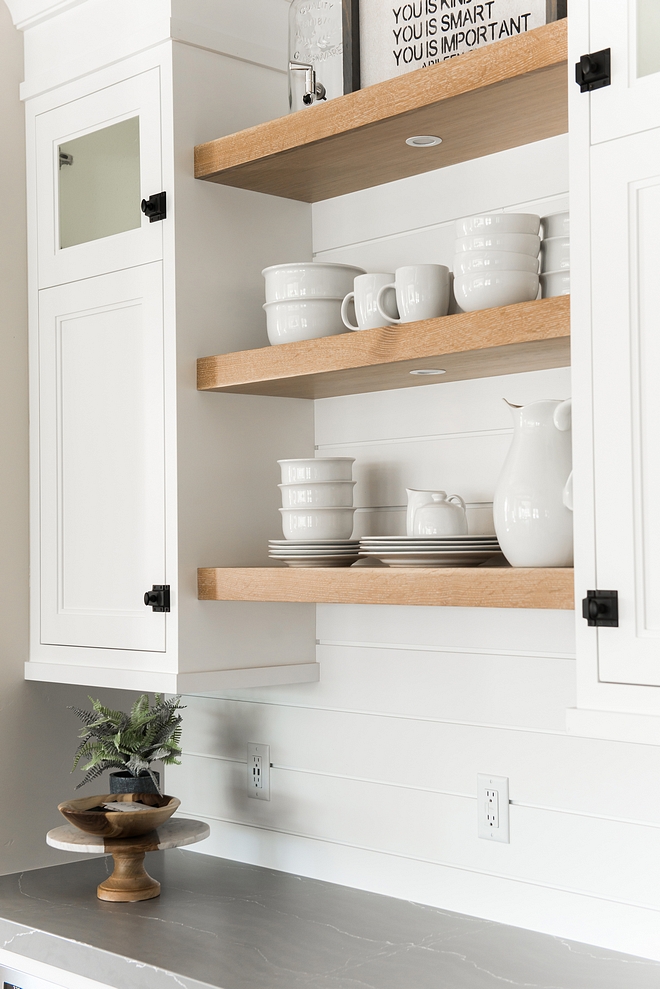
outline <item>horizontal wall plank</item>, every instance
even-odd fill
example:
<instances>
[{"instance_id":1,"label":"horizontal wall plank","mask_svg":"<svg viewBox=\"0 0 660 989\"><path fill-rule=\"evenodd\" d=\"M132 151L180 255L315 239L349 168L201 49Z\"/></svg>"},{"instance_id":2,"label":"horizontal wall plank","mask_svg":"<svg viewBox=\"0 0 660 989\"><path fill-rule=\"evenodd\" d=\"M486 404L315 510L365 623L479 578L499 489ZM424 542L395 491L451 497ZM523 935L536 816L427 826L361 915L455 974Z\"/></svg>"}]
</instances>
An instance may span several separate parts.
<instances>
[{"instance_id":1,"label":"horizontal wall plank","mask_svg":"<svg viewBox=\"0 0 660 989\"><path fill-rule=\"evenodd\" d=\"M564 399L571 395L570 368L558 368L530 373L508 374L483 379L432 385L380 394L366 394L323 399L315 402L315 435L320 457L324 455L324 447L353 443L387 443L413 437L429 436L436 438L469 438L470 433L503 430L512 431L513 423L511 412L504 400L523 405L546 398Z\"/></svg>"},{"instance_id":2,"label":"horizontal wall plank","mask_svg":"<svg viewBox=\"0 0 660 989\"><path fill-rule=\"evenodd\" d=\"M315 255L358 244L366 248L366 242L382 242L396 239L399 234L407 239L428 230L437 241L442 226L448 228L450 256L453 246L455 220L475 213L499 211L531 211L543 215L566 209L569 185L568 166L568 136L563 135L483 157L312 204L313 244Z\"/></svg>"},{"instance_id":3,"label":"horizontal wall plank","mask_svg":"<svg viewBox=\"0 0 660 989\"><path fill-rule=\"evenodd\" d=\"M458 608L424 609L400 607L396 609L376 606L340 606L322 605L317 607L317 639L326 642L351 640L357 644L397 644L447 648L457 647L461 650L493 651L506 654L531 655L560 654L573 659L575 652L575 617L573 613L537 610L504 610L486 609L475 612Z\"/></svg>"},{"instance_id":4,"label":"horizontal wall plank","mask_svg":"<svg viewBox=\"0 0 660 989\"><path fill-rule=\"evenodd\" d=\"M547 885L660 910L660 891L656 880L660 865L660 844L657 828L511 805L511 844L490 842L477 838L476 796L471 798L351 780L303 774L277 769L271 770L271 800L267 802L247 798L245 765L205 760L205 787L196 786L183 774L170 774L185 813L250 823L387 853ZM368 813L355 813L358 807L368 808Z\"/></svg>"},{"instance_id":5,"label":"horizontal wall plank","mask_svg":"<svg viewBox=\"0 0 660 989\"><path fill-rule=\"evenodd\" d=\"M536 730L565 731L565 708L575 704L575 679L572 661L517 656L508 658L491 654L486 650L479 657L463 653L409 652L404 650L318 646L316 655L321 665L321 680L318 684L222 692L223 696L256 700L266 703L389 715L402 718L444 720L472 724L507 725L512 728L524 727ZM492 703L476 685L482 682L492 693ZM508 694L520 699L517 711Z\"/></svg>"},{"instance_id":6,"label":"horizontal wall plank","mask_svg":"<svg viewBox=\"0 0 660 989\"><path fill-rule=\"evenodd\" d=\"M187 771L201 783L206 771L202 755L245 762L248 741L270 744L273 765L310 773L370 780L393 785L431 789L473 797L478 772L508 776L513 803L624 821L645 822L660 829L660 788L640 786L640 779L657 777L660 771L660 750L653 746L607 742L555 733L529 732L354 713L210 698L189 698L185 724L183 762ZM490 682L483 684L473 677L478 705L485 703ZM543 691L543 674L537 678L537 690ZM428 685L433 694L437 692L437 681Z\"/></svg>"}]
</instances>

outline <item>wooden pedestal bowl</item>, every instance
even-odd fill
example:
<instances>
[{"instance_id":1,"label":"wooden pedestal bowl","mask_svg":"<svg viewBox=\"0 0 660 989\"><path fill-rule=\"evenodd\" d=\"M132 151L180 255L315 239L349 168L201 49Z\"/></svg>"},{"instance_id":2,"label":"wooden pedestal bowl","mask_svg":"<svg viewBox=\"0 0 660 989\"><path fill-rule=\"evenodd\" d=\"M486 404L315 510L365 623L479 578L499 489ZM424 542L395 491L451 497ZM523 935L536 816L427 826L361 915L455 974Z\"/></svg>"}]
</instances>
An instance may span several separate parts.
<instances>
[{"instance_id":1,"label":"wooden pedestal bowl","mask_svg":"<svg viewBox=\"0 0 660 989\"><path fill-rule=\"evenodd\" d=\"M130 838L145 835L162 825L173 815L180 805L180 800L172 796L149 793L130 793L128 794L104 794L66 801L59 804L58 808L67 821L81 830L90 834L112 839ZM149 810L123 811L95 810L105 803L112 802L128 803L138 801L149 806Z\"/></svg>"}]
</instances>

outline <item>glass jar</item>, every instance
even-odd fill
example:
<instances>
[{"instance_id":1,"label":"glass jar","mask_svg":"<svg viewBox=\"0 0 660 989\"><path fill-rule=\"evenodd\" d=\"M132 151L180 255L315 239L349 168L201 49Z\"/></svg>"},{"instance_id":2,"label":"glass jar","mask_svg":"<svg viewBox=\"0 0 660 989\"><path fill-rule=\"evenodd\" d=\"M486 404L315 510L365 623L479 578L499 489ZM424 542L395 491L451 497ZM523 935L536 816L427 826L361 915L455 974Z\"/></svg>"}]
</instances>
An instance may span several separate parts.
<instances>
[{"instance_id":1,"label":"glass jar","mask_svg":"<svg viewBox=\"0 0 660 989\"><path fill-rule=\"evenodd\" d=\"M315 73L317 90L320 84L325 89L324 100L343 95L344 89L342 19L342 0L291 0L289 16L289 62L302 66L311 66ZM319 98L309 85L310 74L303 69L289 68L289 111L295 111L314 104Z\"/></svg>"}]
</instances>

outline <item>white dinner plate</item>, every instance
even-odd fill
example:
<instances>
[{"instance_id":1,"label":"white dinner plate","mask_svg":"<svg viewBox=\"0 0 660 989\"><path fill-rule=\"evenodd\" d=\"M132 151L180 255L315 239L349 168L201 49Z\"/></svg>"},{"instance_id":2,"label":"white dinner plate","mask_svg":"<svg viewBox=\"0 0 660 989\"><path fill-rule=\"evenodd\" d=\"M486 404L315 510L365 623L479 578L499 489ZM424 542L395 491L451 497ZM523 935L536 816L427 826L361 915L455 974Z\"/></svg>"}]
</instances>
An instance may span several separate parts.
<instances>
[{"instance_id":1,"label":"white dinner plate","mask_svg":"<svg viewBox=\"0 0 660 989\"><path fill-rule=\"evenodd\" d=\"M378 559L389 566L409 567L414 566L425 567L457 567L476 566L492 558L498 552L491 550L480 550L478 551L414 552L402 551L396 552L378 551L360 551L360 558Z\"/></svg>"}]
</instances>

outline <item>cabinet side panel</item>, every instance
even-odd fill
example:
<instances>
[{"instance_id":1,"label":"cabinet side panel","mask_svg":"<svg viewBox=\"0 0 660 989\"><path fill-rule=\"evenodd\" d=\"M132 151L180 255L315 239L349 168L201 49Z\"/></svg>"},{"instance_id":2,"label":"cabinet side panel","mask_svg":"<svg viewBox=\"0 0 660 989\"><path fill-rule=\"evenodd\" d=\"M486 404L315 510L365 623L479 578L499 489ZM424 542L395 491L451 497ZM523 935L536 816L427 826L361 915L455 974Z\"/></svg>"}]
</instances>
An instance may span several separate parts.
<instances>
[{"instance_id":1,"label":"cabinet side panel","mask_svg":"<svg viewBox=\"0 0 660 989\"><path fill-rule=\"evenodd\" d=\"M314 607L302 605L256 605L197 601L196 571L199 566L266 565L268 539L281 537L277 459L314 455L313 404L309 401L201 393L196 390L196 359L200 356L266 346L262 267L290 260L311 260L311 208L306 205L193 180L191 163L194 145L286 112L286 74L181 44L173 44L175 88L177 328L178 400L180 666L181 672L314 662Z\"/></svg>"}]
</instances>

